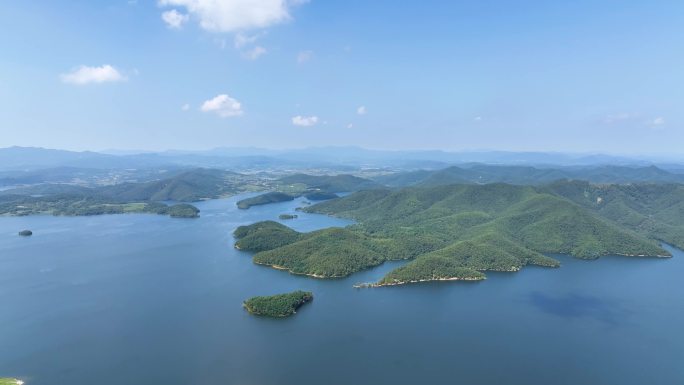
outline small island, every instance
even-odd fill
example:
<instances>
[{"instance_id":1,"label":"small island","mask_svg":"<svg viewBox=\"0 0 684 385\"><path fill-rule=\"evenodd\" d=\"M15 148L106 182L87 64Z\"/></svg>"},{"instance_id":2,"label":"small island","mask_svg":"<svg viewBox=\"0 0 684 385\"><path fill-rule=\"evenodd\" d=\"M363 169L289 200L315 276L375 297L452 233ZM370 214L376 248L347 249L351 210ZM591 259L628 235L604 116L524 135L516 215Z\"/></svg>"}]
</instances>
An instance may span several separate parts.
<instances>
[{"instance_id":1,"label":"small island","mask_svg":"<svg viewBox=\"0 0 684 385\"><path fill-rule=\"evenodd\" d=\"M244 301L243 305L248 312L255 315L279 318L287 317L295 314L297 309L304 304L313 300L313 293L299 290L289 293L270 296L257 296Z\"/></svg>"},{"instance_id":2,"label":"small island","mask_svg":"<svg viewBox=\"0 0 684 385\"><path fill-rule=\"evenodd\" d=\"M18 235L28 237L26 236L31 236L33 234L31 230L23 230L19 232Z\"/></svg>"},{"instance_id":3,"label":"small island","mask_svg":"<svg viewBox=\"0 0 684 385\"><path fill-rule=\"evenodd\" d=\"M184 204L176 204L168 208L168 213L170 217L177 218L198 218L200 210L196 207L192 205L182 203Z\"/></svg>"},{"instance_id":4,"label":"small island","mask_svg":"<svg viewBox=\"0 0 684 385\"><path fill-rule=\"evenodd\" d=\"M294 196L285 193L279 192L270 192L268 193L262 194L254 197L241 200L237 202L237 207L240 209L248 209L253 206L260 205L290 201L294 200Z\"/></svg>"},{"instance_id":5,"label":"small island","mask_svg":"<svg viewBox=\"0 0 684 385\"><path fill-rule=\"evenodd\" d=\"M283 220L287 220L294 219L298 218L298 215L294 214L280 214L279 217L279 219Z\"/></svg>"},{"instance_id":6,"label":"small island","mask_svg":"<svg viewBox=\"0 0 684 385\"><path fill-rule=\"evenodd\" d=\"M0 385L20 385L24 384L24 382L18 379L14 378L0 378Z\"/></svg>"}]
</instances>

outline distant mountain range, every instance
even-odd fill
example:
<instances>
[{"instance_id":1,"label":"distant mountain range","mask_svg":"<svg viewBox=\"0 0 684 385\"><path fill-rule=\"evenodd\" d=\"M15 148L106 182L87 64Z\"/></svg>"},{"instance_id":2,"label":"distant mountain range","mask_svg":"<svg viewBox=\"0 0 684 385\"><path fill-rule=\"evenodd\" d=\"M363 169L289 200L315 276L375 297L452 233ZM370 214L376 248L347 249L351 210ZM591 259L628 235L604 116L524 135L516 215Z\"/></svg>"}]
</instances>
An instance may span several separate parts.
<instances>
[{"instance_id":1,"label":"distant mountain range","mask_svg":"<svg viewBox=\"0 0 684 385\"><path fill-rule=\"evenodd\" d=\"M675 160L666 158L626 157L597 154L577 154L542 152L468 151L460 152L434 151L394 151L372 150L355 147L325 147L283 150L274 150L254 148L218 148L206 151L182 151L146 152L134 153L110 150L106 152L79 152L29 147L0 148L0 171L23 170L34 170L44 168L66 167L96 169L116 169L172 167L196 167L250 170L301 168L324 168L340 170L363 167L388 167L402 169L439 169L454 165L481 163L493 165L510 165L543 167L556 166L618 165L625 166L641 166L658 165L666 169L684 169L684 159Z\"/></svg>"},{"instance_id":2,"label":"distant mountain range","mask_svg":"<svg viewBox=\"0 0 684 385\"><path fill-rule=\"evenodd\" d=\"M375 178L376 182L392 187L400 187L417 185L427 187L454 184L470 184L505 183L523 185L532 185L543 184L559 180L582 180L594 183L684 183L684 174L664 170L655 166L617 166L613 165L597 166L542 168L538 168L527 166L513 166L476 164L458 167L454 166L438 170L422 170L407 172L403 172L380 176Z\"/></svg>"}]
</instances>

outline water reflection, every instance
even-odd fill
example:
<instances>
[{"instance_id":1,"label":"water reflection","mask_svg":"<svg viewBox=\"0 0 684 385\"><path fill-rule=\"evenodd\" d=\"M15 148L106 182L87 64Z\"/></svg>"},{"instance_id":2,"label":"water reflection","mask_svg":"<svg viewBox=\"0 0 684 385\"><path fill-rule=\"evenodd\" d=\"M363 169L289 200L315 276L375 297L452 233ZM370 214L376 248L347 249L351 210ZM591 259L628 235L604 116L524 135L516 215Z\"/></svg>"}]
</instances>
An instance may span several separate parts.
<instances>
[{"instance_id":1,"label":"water reflection","mask_svg":"<svg viewBox=\"0 0 684 385\"><path fill-rule=\"evenodd\" d=\"M568 319L581 317L592 318L612 326L616 326L630 315L630 312L619 304L618 301L609 300L593 296L571 293L557 296L553 296L537 291L529 294L529 302L543 312Z\"/></svg>"}]
</instances>

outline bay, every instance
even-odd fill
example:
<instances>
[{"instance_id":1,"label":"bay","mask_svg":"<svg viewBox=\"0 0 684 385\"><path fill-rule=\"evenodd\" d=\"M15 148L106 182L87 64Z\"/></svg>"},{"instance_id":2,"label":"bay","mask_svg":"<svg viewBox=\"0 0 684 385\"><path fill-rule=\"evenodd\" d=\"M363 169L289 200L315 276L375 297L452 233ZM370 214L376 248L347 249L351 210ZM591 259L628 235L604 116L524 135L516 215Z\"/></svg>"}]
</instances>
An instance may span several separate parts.
<instances>
[{"instance_id":1,"label":"bay","mask_svg":"<svg viewBox=\"0 0 684 385\"><path fill-rule=\"evenodd\" d=\"M61 217L41 216L0 218L0 376L20 377L29 385L154 384L166 385L373 384L459 383L468 384L676 384L684 380L684 334L680 331L684 321L684 252L670 248L673 259L609 257L587 262L560 255L561 269L525 268L517 273L488 273L484 282L446 282L368 289L353 289L352 284L376 280L402 262L388 263L343 279L323 280L293 275L251 263L251 254L233 249L232 231L238 226L261 220L274 220L304 204L299 200L238 210L234 203L244 196L198 203L202 217L194 220L151 215L112 215L88 217ZM248 315L240 303L253 295L267 295L300 289L314 292L315 299L291 318L275 320ZM298 212L299 218L282 222L300 231L351 224L346 220ZM18 237L18 230L32 229L33 237Z\"/></svg>"}]
</instances>

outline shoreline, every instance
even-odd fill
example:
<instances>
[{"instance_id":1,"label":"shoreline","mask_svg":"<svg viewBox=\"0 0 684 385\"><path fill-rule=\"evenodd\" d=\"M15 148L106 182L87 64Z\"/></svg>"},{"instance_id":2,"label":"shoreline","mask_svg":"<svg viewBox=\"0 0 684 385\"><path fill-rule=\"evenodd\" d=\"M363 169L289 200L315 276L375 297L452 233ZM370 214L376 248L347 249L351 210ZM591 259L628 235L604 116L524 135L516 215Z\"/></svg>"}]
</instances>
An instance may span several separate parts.
<instances>
[{"instance_id":1,"label":"shoreline","mask_svg":"<svg viewBox=\"0 0 684 385\"><path fill-rule=\"evenodd\" d=\"M288 268L283 266L253 261L253 263L261 266L265 266L273 268L277 270L284 270L291 274L296 275L306 276L319 279L334 279L343 278L347 276L326 276L322 275L305 273L301 273L295 272Z\"/></svg>"},{"instance_id":2,"label":"shoreline","mask_svg":"<svg viewBox=\"0 0 684 385\"><path fill-rule=\"evenodd\" d=\"M352 286L355 288L371 288L391 286L397 286L418 283L430 282L447 281L464 281L473 282L482 281L488 279L485 277L449 277L447 278L438 278L424 279L405 281L397 281L389 283L366 283L356 284Z\"/></svg>"}]
</instances>

